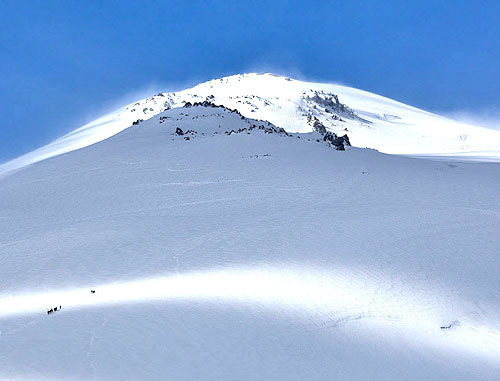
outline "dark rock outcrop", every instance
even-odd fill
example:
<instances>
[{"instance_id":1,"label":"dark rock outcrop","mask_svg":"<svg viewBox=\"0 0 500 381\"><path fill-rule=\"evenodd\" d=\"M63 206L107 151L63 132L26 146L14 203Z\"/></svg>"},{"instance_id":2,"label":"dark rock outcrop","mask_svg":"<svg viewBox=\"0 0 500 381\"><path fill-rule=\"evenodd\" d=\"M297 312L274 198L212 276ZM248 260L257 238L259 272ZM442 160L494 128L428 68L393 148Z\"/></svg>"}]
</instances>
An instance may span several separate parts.
<instances>
[{"instance_id":1,"label":"dark rock outcrop","mask_svg":"<svg viewBox=\"0 0 500 381\"><path fill-rule=\"evenodd\" d=\"M324 136L323 141L328 142L335 147L336 150L345 150L345 145L350 146L351 146L349 139L347 135L340 136L340 137L336 135L337 134L331 132L327 132Z\"/></svg>"},{"instance_id":2,"label":"dark rock outcrop","mask_svg":"<svg viewBox=\"0 0 500 381\"><path fill-rule=\"evenodd\" d=\"M352 146L351 145L348 135L347 137L347 134L345 134L341 137L344 139L344 143L348 146Z\"/></svg>"},{"instance_id":3,"label":"dark rock outcrop","mask_svg":"<svg viewBox=\"0 0 500 381\"><path fill-rule=\"evenodd\" d=\"M346 118L363 122L371 124L371 122L360 117L350 108L346 105L340 102L338 96L332 93L326 93L322 91L313 91L310 95L306 95L304 99L311 104L314 109L317 109L317 105L321 106L326 112L332 114L333 119L336 120L342 121L341 115Z\"/></svg>"},{"instance_id":4,"label":"dark rock outcrop","mask_svg":"<svg viewBox=\"0 0 500 381\"><path fill-rule=\"evenodd\" d=\"M314 131L315 131L321 134L325 134L327 131L325 126L315 117L313 119L313 127Z\"/></svg>"}]
</instances>

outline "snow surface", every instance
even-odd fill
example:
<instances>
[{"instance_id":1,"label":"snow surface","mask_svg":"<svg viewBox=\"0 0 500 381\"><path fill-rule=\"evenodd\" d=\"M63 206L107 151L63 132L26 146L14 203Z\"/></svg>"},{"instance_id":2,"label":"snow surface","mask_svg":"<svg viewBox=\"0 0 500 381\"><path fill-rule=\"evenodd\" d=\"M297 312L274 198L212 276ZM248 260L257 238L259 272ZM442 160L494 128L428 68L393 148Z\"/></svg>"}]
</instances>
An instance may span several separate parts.
<instances>
[{"instance_id":1,"label":"snow surface","mask_svg":"<svg viewBox=\"0 0 500 381\"><path fill-rule=\"evenodd\" d=\"M11 379L316 379L496 379L500 373L500 239L499 164L425 160L383 154L369 149L352 148L342 153L328 146L317 133L268 133L252 125L272 128L271 124L250 120L223 108L194 107L169 109L102 142L27 166L0 179L0 378ZM47 316L47 310L60 304L63 309ZM190 132L182 136L174 134L177 127Z\"/></svg>"},{"instance_id":2,"label":"snow surface","mask_svg":"<svg viewBox=\"0 0 500 381\"><path fill-rule=\"evenodd\" d=\"M314 129L310 118L317 118L329 130L342 135L347 132L353 146L373 148L385 153L427 155L480 156L489 160L500 158L500 131L486 129L442 117L369 92L339 85L299 81L277 75L252 73L236 75L209 81L179 92L157 94L124 107L82 127L43 147L0 166L0 174L15 170L35 162L99 142L129 127L138 119L148 119L170 108L182 107L186 102L199 102L207 100L237 110L246 117L268 121L290 132L310 132ZM339 102L354 113L338 112L328 102L334 100L334 96L338 97Z\"/></svg>"}]
</instances>

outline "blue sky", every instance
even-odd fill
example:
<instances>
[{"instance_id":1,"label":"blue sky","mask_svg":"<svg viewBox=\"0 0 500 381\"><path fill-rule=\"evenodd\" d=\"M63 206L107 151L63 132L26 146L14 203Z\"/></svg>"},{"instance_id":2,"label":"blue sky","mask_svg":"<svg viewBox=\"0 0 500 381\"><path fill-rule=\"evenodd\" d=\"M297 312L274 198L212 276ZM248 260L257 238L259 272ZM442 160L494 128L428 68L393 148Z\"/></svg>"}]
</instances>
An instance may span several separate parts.
<instances>
[{"instance_id":1,"label":"blue sky","mask_svg":"<svg viewBox=\"0 0 500 381\"><path fill-rule=\"evenodd\" d=\"M179 89L211 78L248 71L272 71L306 79L343 83L387 96L428 110L448 113L459 111L495 114L500 107L500 1L303 1L94 1L34 1L24 2L0 0L0 112L0 162L36 148L115 107L159 89Z\"/></svg>"}]
</instances>

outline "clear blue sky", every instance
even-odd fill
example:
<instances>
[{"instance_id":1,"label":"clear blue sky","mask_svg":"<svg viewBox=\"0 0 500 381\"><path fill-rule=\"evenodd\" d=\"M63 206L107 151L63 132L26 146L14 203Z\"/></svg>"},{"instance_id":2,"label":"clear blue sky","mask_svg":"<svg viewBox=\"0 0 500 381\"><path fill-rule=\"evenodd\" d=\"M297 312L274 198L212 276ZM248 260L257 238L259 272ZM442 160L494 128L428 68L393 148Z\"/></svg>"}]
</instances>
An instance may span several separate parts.
<instances>
[{"instance_id":1,"label":"clear blue sky","mask_svg":"<svg viewBox=\"0 0 500 381\"><path fill-rule=\"evenodd\" d=\"M339 82L387 96L431 111L482 110L500 107L500 0L448 1L278 1L127 1L0 1L0 162L38 147L132 98L134 93L149 88L174 89L212 78L247 71L273 71L315 80Z\"/></svg>"}]
</instances>

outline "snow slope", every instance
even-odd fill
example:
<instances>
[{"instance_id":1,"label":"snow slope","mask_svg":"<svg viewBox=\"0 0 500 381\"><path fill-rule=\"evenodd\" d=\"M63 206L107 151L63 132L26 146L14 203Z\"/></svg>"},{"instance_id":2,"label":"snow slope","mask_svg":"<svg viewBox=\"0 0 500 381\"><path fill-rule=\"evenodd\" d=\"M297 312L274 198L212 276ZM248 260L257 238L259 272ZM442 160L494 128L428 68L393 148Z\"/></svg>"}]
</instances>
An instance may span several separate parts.
<instances>
[{"instance_id":1,"label":"snow slope","mask_svg":"<svg viewBox=\"0 0 500 381\"><path fill-rule=\"evenodd\" d=\"M497 234L500 220L499 165L495 163L463 163L405 158L354 147L342 153L325 144L318 133L280 134L272 125L245 118L224 108L194 107L167 110L102 142L36 163L0 179L0 379L288 379L495 379L500 371L500 241ZM63 309L49 316L45 312L56 305ZM179 127L187 134L174 134Z\"/></svg>"},{"instance_id":2,"label":"snow slope","mask_svg":"<svg viewBox=\"0 0 500 381\"><path fill-rule=\"evenodd\" d=\"M206 82L184 91L159 94L124 107L82 127L44 147L0 166L0 174L17 169L35 162L96 143L113 135L132 125L137 119L148 119L169 108L181 107L187 102L200 102L205 100L237 110L246 117L268 121L290 132L312 132L315 118L329 130L341 135L348 134L354 146L374 148L384 153L483 156L487 158L500 158L500 132L455 121L405 105L399 102L361 90L339 85L305 82L271 74L259 74L253 73L236 75Z\"/></svg>"}]
</instances>

